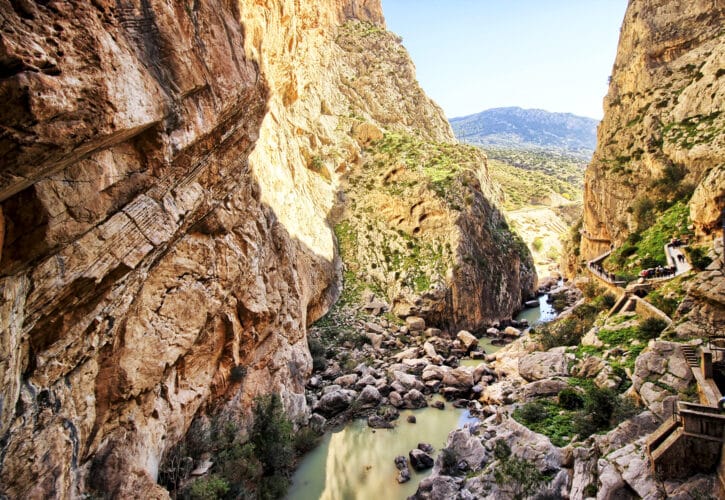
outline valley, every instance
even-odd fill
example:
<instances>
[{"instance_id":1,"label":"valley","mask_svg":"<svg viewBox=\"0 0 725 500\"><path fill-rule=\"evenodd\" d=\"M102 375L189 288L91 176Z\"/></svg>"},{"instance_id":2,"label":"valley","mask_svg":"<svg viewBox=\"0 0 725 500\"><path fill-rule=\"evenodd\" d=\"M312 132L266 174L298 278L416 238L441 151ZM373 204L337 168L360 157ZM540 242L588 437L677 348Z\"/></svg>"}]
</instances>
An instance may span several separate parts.
<instances>
[{"instance_id":1,"label":"valley","mask_svg":"<svg viewBox=\"0 0 725 500\"><path fill-rule=\"evenodd\" d=\"M0 498L20 498L387 498L436 499L609 498L690 499L725 497L724 415L718 408L725 388L725 147L725 8L720 2L628 1L601 122L567 113L506 106L450 120L422 88L402 38L388 29L381 0L167 2L156 0L42 2L0 1L2 77L0 203Z\"/></svg>"}]
</instances>

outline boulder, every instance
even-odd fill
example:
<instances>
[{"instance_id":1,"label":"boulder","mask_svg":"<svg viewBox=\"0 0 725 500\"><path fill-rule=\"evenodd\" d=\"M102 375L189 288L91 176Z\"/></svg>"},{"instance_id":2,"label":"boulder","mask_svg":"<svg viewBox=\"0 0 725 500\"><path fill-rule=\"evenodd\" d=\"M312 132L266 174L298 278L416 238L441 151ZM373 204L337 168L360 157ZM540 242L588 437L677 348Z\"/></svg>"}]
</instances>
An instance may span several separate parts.
<instances>
[{"instance_id":1,"label":"boulder","mask_svg":"<svg viewBox=\"0 0 725 500\"><path fill-rule=\"evenodd\" d=\"M414 409L423 408L427 406L427 402L424 395L416 389L411 389L403 398L404 403L406 408Z\"/></svg>"},{"instance_id":2,"label":"boulder","mask_svg":"<svg viewBox=\"0 0 725 500\"><path fill-rule=\"evenodd\" d=\"M313 413L308 423L309 427L319 434L321 434L324 432L325 426L327 419L321 415L317 413Z\"/></svg>"},{"instance_id":3,"label":"boulder","mask_svg":"<svg viewBox=\"0 0 725 500\"><path fill-rule=\"evenodd\" d=\"M332 383L344 387L350 387L355 385L359 378L358 374L348 374L336 378Z\"/></svg>"},{"instance_id":4,"label":"boulder","mask_svg":"<svg viewBox=\"0 0 725 500\"><path fill-rule=\"evenodd\" d=\"M376 387L372 385L368 385L362 390L357 399L357 403L359 404L361 408L369 408L377 406L381 401L382 397L380 393Z\"/></svg>"},{"instance_id":5,"label":"boulder","mask_svg":"<svg viewBox=\"0 0 725 500\"><path fill-rule=\"evenodd\" d=\"M486 451L479 437L472 435L469 428L463 428L452 431L449 435L446 447L452 452L459 462L464 461L470 470L477 471L481 469L484 464L486 457ZM436 465L436 470L439 470L442 465L442 455L439 455Z\"/></svg>"},{"instance_id":6,"label":"boulder","mask_svg":"<svg viewBox=\"0 0 725 500\"><path fill-rule=\"evenodd\" d=\"M406 371L408 371L412 373L421 374L425 367L429 365L430 361L420 358L414 359L405 359L402 364L406 367Z\"/></svg>"},{"instance_id":7,"label":"boulder","mask_svg":"<svg viewBox=\"0 0 725 500\"><path fill-rule=\"evenodd\" d=\"M568 376L568 360L574 356L559 350L551 350L546 352L535 352L521 357L518 362L518 371L521 376L528 381L532 381L561 376Z\"/></svg>"},{"instance_id":8,"label":"boulder","mask_svg":"<svg viewBox=\"0 0 725 500\"><path fill-rule=\"evenodd\" d=\"M402 408L405 404L401 395L397 391L389 392L388 399L390 403L390 404L396 408Z\"/></svg>"},{"instance_id":9,"label":"boulder","mask_svg":"<svg viewBox=\"0 0 725 500\"><path fill-rule=\"evenodd\" d=\"M371 428L384 428L386 429L393 428L393 425L387 420L381 416L373 414L374 415L369 415L367 421L367 425Z\"/></svg>"},{"instance_id":10,"label":"boulder","mask_svg":"<svg viewBox=\"0 0 725 500\"><path fill-rule=\"evenodd\" d=\"M355 384L355 389L360 390L369 385L377 386L379 382L372 374L367 374L359 379Z\"/></svg>"},{"instance_id":11,"label":"boulder","mask_svg":"<svg viewBox=\"0 0 725 500\"><path fill-rule=\"evenodd\" d=\"M383 339L383 335L370 332L366 332L365 335L369 341L371 346L376 350L380 350L382 346Z\"/></svg>"},{"instance_id":12,"label":"boulder","mask_svg":"<svg viewBox=\"0 0 725 500\"><path fill-rule=\"evenodd\" d=\"M395 457L394 461L395 465L399 472L397 478L397 482L402 484L410 480L410 473L407 461L403 455Z\"/></svg>"},{"instance_id":13,"label":"boulder","mask_svg":"<svg viewBox=\"0 0 725 500\"><path fill-rule=\"evenodd\" d=\"M435 337L439 337L442 333L441 329L435 328L426 328L424 332L424 337L429 338Z\"/></svg>"},{"instance_id":14,"label":"boulder","mask_svg":"<svg viewBox=\"0 0 725 500\"><path fill-rule=\"evenodd\" d=\"M585 378L592 378L598 375L599 373L605 365L604 361L600 358L596 356L589 356L579 361L570 371L573 376Z\"/></svg>"},{"instance_id":15,"label":"boulder","mask_svg":"<svg viewBox=\"0 0 725 500\"><path fill-rule=\"evenodd\" d=\"M552 444L548 438L540 434L534 432L517 422L512 418L507 418L501 424L497 426L497 438L505 440L509 445L513 454L525 460L535 464L540 471L555 471L561 467L564 457L561 450Z\"/></svg>"},{"instance_id":16,"label":"boulder","mask_svg":"<svg viewBox=\"0 0 725 500\"><path fill-rule=\"evenodd\" d=\"M470 351L478 345L478 339L473 335L469 332L465 330L458 331L456 338L459 340L466 351L466 352Z\"/></svg>"},{"instance_id":17,"label":"boulder","mask_svg":"<svg viewBox=\"0 0 725 500\"><path fill-rule=\"evenodd\" d=\"M445 373L442 380L442 385L445 387L449 387L465 391L470 390L474 383L473 371L467 367L458 367Z\"/></svg>"},{"instance_id":18,"label":"boulder","mask_svg":"<svg viewBox=\"0 0 725 500\"><path fill-rule=\"evenodd\" d=\"M509 326L504 329L503 334L505 336L510 337L517 338L521 336L521 331L518 329L511 326Z\"/></svg>"},{"instance_id":19,"label":"boulder","mask_svg":"<svg viewBox=\"0 0 725 500\"><path fill-rule=\"evenodd\" d=\"M420 483L416 492L411 498L415 500L430 500L453 499L457 497L459 489L459 485L454 478L447 476L433 475L426 478Z\"/></svg>"},{"instance_id":20,"label":"boulder","mask_svg":"<svg viewBox=\"0 0 725 500\"><path fill-rule=\"evenodd\" d=\"M357 394L354 390L339 389L337 390L323 395L318 402L315 408L315 412L319 413L328 418L333 416L347 409L354 400Z\"/></svg>"},{"instance_id":21,"label":"boulder","mask_svg":"<svg viewBox=\"0 0 725 500\"><path fill-rule=\"evenodd\" d=\"M414 470L419 471L425 470L433 467L434 463L434 459L430 455L424 451L419 449L414 449L409 452L409 456L411 465Z\"/></svg>"},{"instance_id":22,"label":"boulder","mask_svg":"<svg viewBox=\"0 0 725 500\"><path fill-rule=\"evenodd\" d=\"M424 342L423 349L426 355L430 360L433 364L439 365L443 363L443 359L436 351L434 346L429 342Z\"/></svg>"},{"instance_id":23,"label":"boulder","mask_svg":"<svg viewBox=\"0 0 725 500\"><path fill-rule=\"evenodd\" d=\"M397 382L402 385L405 390L415 389L422 390L422 382L413 375L399 371L394 371L393 376L394 382Z\"/></svg>"},{"instance_id":24,"label":"boulder","mask_svg":"<svg viewBox=\"0 0 725 500\"><path fill-rule=\"evenodd\" d=\"M425 453L432 454L434 450L433 446L431 444L427 443L418 443L417 448L420 450L424 451Z\"/></svg>"},{"instance_id":25,"label":"boulder","mask_svg":"<svg viewBox=\"0 0 725 500\"><path fill-rule=\"evenodd\" d=\"M408 415L406 419L407 422L413 424L417 423L417 420L415 416L415 415L410 414L412 415Z\"/></svg>"},{"instance_id":26,"label":"boulder","mask_svg":"<svg viewBox=\"0 0 725 500\"><path fill-rule=\"evenodd\" d=\"M399 471L399 473L396 479L398 483L402 484L409 481L411 478L409 469L407 467L404 469Z\"/></svg>"},{"instance_id":27,"label":"boulder","mask_svg":"<svg viewBox=\"0 0 725 500\"><path fill-rule=\"evenodd\" d=\"M335 392L343 388L339 385L335 384L331 384L322 388L322 394L323 396L330 393Z\"/></svg>"},{"instance_id":28,"label":"boulder","mask_svg":"<svg viewBox=\"0 0 725 500\"><path fill-rule=\"evenodd\" d=\"M443 401L437 400L430 405L434 408L441 410L445 409L445 404Z\"/></svg>"},{"instance_id":29,"label":"boulder","mask_svg":"<svg viewBox=\"0 0 725 500\"><path fill-rule=\"evenodd\" d=\"M446 373L451 370L449 367L443 366L429 365L425 367L422 373L421 378L425 383L431 380L442 380Z\"/></svg>"},{"instance_id":30,"label":"boulder","mask_svg":"<svg viewBox=\"0 0 725 500\"><path fill-rule=\"evenodd\" d=\"M415 316L408 316L405 320L407 328L411 333L422 332L426 329L425 322L423 318Z\"/></svg>"},{"instance_id":31,"label":"boulder","mask_svg":"<svg viewBox=\"0 0 725 500\"><path fill-rule=\"evenodd\" d=\"M566 381L559 379L543 379L525 385L521 388L524 399L529 400L544 396L552 396L556 395L561 391L569 387L569 385Z\"/></svg>"},{"instance_id":32,"label":"boulder","mask_svg":"<svg viewBox=\"0 0 725 500\"><path fill-rule=\"evenodd\" d=\"M401 362L405 359L412 359L418 357L420 351L418 347L411 347L393 356L393 359L397 362Z\"/></svg>"}]
</instances>

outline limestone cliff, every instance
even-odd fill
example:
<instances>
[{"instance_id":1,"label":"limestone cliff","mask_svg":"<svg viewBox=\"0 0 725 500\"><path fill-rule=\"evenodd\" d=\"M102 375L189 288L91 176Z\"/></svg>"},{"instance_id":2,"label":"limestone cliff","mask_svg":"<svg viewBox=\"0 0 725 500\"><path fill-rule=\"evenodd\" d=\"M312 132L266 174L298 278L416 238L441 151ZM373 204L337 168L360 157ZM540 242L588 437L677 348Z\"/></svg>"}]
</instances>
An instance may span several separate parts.
<instances>
[{"instance_id":1,"label":"limestone cliff","mask_svg":"<svg viewBox=\"0 0 725 500\"><path fill-rule=\"evenodd\" d=\"M119 497L166 497L155 481L162 456L186 431L195 415L210 408L247 419L252 398L261 392L280 392L290 417L304 421L308 412L302 388L311 366L305 335L306 326L326 312L340 293L341 273L331 224L344 213L346 177L366 165L364 130L387 130L441 143L454 140L441 112L416 85L413 67L398 39L385 32L379 0L165 2L161 0L36 2L31 0L1 0L0 94L6 104L0 108L2 164L0 168L0 381L0 493L12 497L76 497L94 489ZM514 247L503 257L486 239L494 233L505 240L509 234L492 204L483 157L465 176L473 208L445 213L461 236L450 238L450 254L492 267L485 275L451 269L483 295L470 310L454 305L445 311L476 321L510 314L534 279ZM497 288L481 290L482 278L493 279L498 269L507 269Z\"/></svg>"},{"instance_id":2,"label":"limestone cliff","mask_svg":"<svg viewBox=\"0 0 725 500\"><path fill-rule=\"evenodd\" d=\"M602 253L612 242L618 247L629 234L638 229L638 213L648 207L688 196L694 191L690 206L695 229L702 235L710 235L721 226L720 210L725 207L725 185L722 172L725 167L725 36L723 30L725 7L721 1L700 0L684 3L671 0L634 0L629 3L621 31L619 46L608 93L604 101L605 115L598 131L598 146L585 177L584 235L581 256L588 259Z\"/></svg>"},{"instance_id":3,"label":"limestone cliff","mask_svg":"<svg viewBox=\"0 0 725 500\"><path fill-rule=\"evenodd\" d=\"M585 176L584 218L581 239L581 259L591 259L612 247L621 247L626 240L636 243L636 237L659 219L668 207L679 201L688 203L693 244L701 244L714 260L707 270L684 285L687 295L677 313L677 333L683 337L719 334L725 327L725 283L723 279L722 214L725 209L725 71L725 4L721 1L697 0L685 4L672 0L631 0L626 12L608 94L604 100L605 114L598 131L598 146ZM683 220L680 227L690 224Z\"/></svg>"}]
</instances>

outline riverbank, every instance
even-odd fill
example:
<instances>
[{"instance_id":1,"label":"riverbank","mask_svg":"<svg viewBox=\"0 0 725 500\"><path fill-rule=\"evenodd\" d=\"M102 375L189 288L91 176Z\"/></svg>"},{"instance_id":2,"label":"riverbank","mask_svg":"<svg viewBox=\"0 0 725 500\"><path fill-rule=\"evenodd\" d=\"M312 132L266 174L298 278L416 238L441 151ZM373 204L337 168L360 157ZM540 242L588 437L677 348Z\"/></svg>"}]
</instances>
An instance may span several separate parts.
<instances>
[{"instance_id":1,"label":"riverbank","mask_svg":"<svg viewBox=\"0 0 725 500\"><path fill-rule=\"evenodd\" d=\"M545 321L554 318L555 312L543 294L536 308L524 309L518 319L491 326L484 337L478 338L466 331L453 334L429 327L419 318L408 318L401 323L379 311L380 315L350 315L356 319L344 325L321 324L310 328L311 346L318 370L308 384L308 401L314 412L309 424L317 431L324 434L321 444L304 458L293 478L290 497L297 499L330 498L365 497L406 498L414 493L419 482L429 474L435 458L444 445L450 431L476 421L469 412L480 416L484 410L479 400L486 387L499 380L490 363L501 347L522 336L529 325L538 322L542 312ZM433 450L424 454L430 456L429 467L417 472L405 457L420 445L432 445ZM323 345L323 339L335 330L343 349ZM397 471L393 459L401 455L407 466L407 475ZM372 297L368 303L375 305L377 301ZM396 484L396 478L406 484Z\"/></svg>"}]
</instances>

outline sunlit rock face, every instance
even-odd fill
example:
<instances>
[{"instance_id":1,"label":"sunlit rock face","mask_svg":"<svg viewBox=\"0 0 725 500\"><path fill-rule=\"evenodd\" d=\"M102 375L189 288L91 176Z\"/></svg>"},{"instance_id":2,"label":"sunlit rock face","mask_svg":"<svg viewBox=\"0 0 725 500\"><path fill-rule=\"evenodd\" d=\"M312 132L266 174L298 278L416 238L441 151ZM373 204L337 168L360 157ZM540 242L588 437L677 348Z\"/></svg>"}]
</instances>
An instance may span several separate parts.
<instances>
[{"instance_id":1,"label":"sunlit rock face","mask_svg":"<svg viewBox=\"0 0 725 500\"><path fill-rule=\"evenodd\" d=\"M415 135L429 141L454 141L442 112L416 85L413 65L396 37L366 38L385 29L379 0L165 2L161 0L36 2L0 0L2 18L0 144L0 329L0 493L12 498L43 497L71 498L96 489L118 497L164 498L168 493L154 483L162 456L185 434L194 416L212 409L247 421L254 396L278 391L292 420L305 420L309 411L302 393L312 365L305 338L306 326L326 312L341 291L340 264L330 223L342 211L344 175L361 163L366 134L364 125ZM494 245L481 252L472 239L460 243L472 255L489 255L526 279L513 278L507 291L480 289L507 314L520 303L521 290L531 288L536 277L496 255ZM492 205L483 198L493 192L483 167L475 179L482 208ZM473 237L480 234L473 210L459 221ZM483 301L461 313L481 322ZM474 289L482 288L482 281L461 273Z\"/></svg>"},{"instance_id":2,"label":"sunlit rock face","mask_svg":"<svg viewBox=\"0 0 725 500\"><path fill-rule=\"evenodd\" d=\"M294 419L306 415L303 386L311 365L304 334L309 315L319 315L336 296L332 235L323 223L331 196L303 178L285 195L292 200L307 188L316 195L296 205L311 206L295 224L271 209L267 185L260 186L259 177L291 176L299 153L255 169L248 158L255 146L275 150L262 124L282 92L253 44L271 26L288 26L287 16L316 26L293 26L282 38L269 40L264 58L299 50L290 40L340 24L349 14L382 21L378 4L325 2L299 17L292 2L269 2L265 9L281 15L267 19L242 2L214 1L189 4L157 1L79 2L0 2L3 19L2 144L3 158L0 185L2 242L0 336L0 428L3 438L0 491L12 498L77 496L91 487L128 499L143 491L148 499L167 495L153 483L163 452L178 440L202 405L221 400L244 417L254 394L278 390ZM236 364L246 366L246 378L232 383L229 372ZM299 227L322 227L313 239ZM290 117L284 115L281 127L294 132Z\"/></svg>"},{"instance_id":3,"label":"sunlit rock face","mask_svg":"<svg viewBox=\"0 0 725 500\"><path fill-rule=\"evenodd\" d=\"M685 4L672 0L636 0L629 3L621 31L619 46L608 93L604 101L605 116L598 130L598 147L585 176L584 214L584 235L581 248L583 258L589 259L603 252L612 243L619 246L637 226L637 208L646 199L654 203L695 191L690 206L696 233L708 236L720 225L720 211L725 205L725 183L722 176L725 160L725 82L723 71L725 60L722 26L725 19L725 7L719 2L696 0Z\"/></svg>"}]
</instances>

